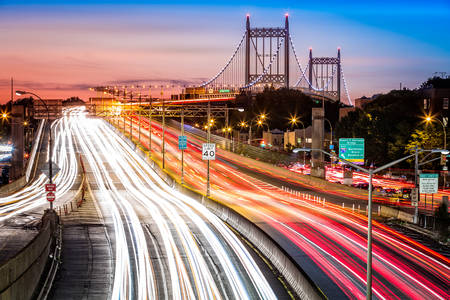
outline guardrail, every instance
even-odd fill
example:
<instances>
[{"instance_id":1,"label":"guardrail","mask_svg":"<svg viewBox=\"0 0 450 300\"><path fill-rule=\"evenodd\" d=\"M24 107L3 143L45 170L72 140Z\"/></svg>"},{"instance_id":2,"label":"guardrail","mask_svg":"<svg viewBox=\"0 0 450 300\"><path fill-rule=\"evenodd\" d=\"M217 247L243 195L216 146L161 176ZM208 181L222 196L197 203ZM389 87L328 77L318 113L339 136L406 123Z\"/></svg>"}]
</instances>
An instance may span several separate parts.
<instances>
[{"instance_id":1,"label":"guardrail","mask_svg":"<svg viewBox=\"0 0 450 300\"><path fill-rule=\"evenodd\" d=\"M58 250L56 246L59 233L59 219L54 211L47 210L42 218L42 226L37 236L24 248L12 258L0 266L0 300L25 299L30 299L37 293L36 288L38 287L41 276L44 271L49 258L55 259L54 255L50 256L50 252L54 249Z\"/></svg>"},{"instance_id":2,"label":"guardrail","mask_svg":"<svg viewBox=\"0 0 450 300\"><path fill-rule=\"evenodd\" d=\"M237 231L257 248L262 254L276 269L285 279L287 283L298 296L302 299L323 299L325 297L318 288L314 285L310 279L302 270L280 246L262 230L246 218L234 210L220 203L212 198L206 198L201 194L182 185L159 167L160 166L150 159L146 152L132 142L118 129L109 123L107 123L121 138L145 160L146 160L163 180L169 185L177 188L203 204L223 221L227 223Z\"/></svg>"},{"instance_id":3,"label":"guardrail","mask_svg":"<svg viewBox=\"0 0 450 300\"><path fill-rule=\"evenodd\" d=\"M78 211L78 209L82 204L85 200L85 194L87 189L87 185L86 174L83 160L82 159L81 154L79 157L79 165L81 166L82 174L82 180L80 186L72 200L61 205L57 206L53 209L57 212L59 216L66 215L67 215L75 211Z\"/></svg>"}]
</instances>

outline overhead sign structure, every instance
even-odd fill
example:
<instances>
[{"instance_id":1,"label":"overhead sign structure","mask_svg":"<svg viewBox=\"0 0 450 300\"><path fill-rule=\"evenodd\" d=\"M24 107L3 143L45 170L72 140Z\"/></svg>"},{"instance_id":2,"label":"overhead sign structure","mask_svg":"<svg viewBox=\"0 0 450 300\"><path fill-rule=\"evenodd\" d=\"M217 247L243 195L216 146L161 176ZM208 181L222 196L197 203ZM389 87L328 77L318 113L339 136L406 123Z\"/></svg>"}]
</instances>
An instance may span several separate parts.
<instances>
[{"instance_id":1,"label":"overhead sign structure","mask_svg":"<svg viewBox=\"0 0 450 300\"><path fill-rule=\"evenodd\" d=\"M47 192L47 199L49 202L53 202L55 199L56 198L54 193L53 192L49 192L48 194Z\"/></svg>"},{"instance_id":2,"label":"overhead sign structure","mask_svg":"<svg viewBox=\"0 0 450 300\"><path fill-rule=\"evenodd\" d=\"M339 157L353 163L358 164L364 164L364 138L339 138Z\"/></svg>"},{"instance_id":3,"label":"overhead sign structure","mask_svg":"<svg viewBox=\"0 0 450 300\"><path fill-rule=\"evenodd\" d=\"M425 173L421 173L419 179L420 194L434 194L438 192L438 179L439 175L437 174Z\"/></svg>"},{"instance_id":4,"label":"overhead sign structure","mask_svg":"<svg viewBox=\"0 0 450 300\"><path fill-rule=\"evenodd\" d=\"M187 136L179 136L178 139L178 146L179 150L186 150L187 148Z\"/></svg>"},{"instance_id":5,"label":"overhead sign structure","mask_svg":"<svg viewBox=\"0 0 450 300\"><path fill-rule=\"evenodd\" d=\"M56 191L56 184L46 184L45 186L45 190L48 192L52 192Z\"/></svg>"},{"instance_id":6,"label":"overhead sign structure","mask_svg":"<svg viewBox=\"0 0 450 300\"><path fill-rule=\"evenodd\" d=\"M203 143L202 146L202 159L205 160L215 160L216 148L216 144L212 143Z\"/></svg>"}]
</instances>

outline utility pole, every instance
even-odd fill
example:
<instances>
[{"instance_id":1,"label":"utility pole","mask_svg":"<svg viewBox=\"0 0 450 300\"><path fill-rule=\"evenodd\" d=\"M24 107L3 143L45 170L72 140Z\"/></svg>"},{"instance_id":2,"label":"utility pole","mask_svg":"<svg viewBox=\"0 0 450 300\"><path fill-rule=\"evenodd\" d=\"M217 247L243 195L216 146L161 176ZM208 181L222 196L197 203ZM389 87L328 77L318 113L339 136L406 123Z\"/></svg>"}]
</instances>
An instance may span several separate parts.
<instances>
[{"instance_id":1,"label":"utility pole","mask_svg":"<svg viewBox=\"0 0 450 300\"><path fill-rule=\"evenodd\" d=\"M163 160L162 161L163 171L165 168L165 102L163 98L163 87L161 84L161 94L160 92L162 102L163 112L162 124L163 128L162 135L162 156Z\"/></svg>"},{"instance_id":2,"label":"utility pole","mask_svg":"<svg viewBox=\"0 0 450 300\"><path fill-rule=\"evenodd\" d=\"M152 101L150 91L149 89L149 157L151 157L152 149Z\"/></svg>"},{"instance_id":3,"label":"utility pole","mask_svg":"<svg viewBox=\"0 0 450 300\"><path fill-rule=\"evenodd\" d=\"M181 152L181 183L183 186L184 182L184 149L182 149ZM182 107L181 110L181 136L184 136L184 107Z\"/></svg>"},{"instance_id":4,"label":"utility pole","mask_svg":"<svg viewBox=\"0 0 450 300\"><path fill-rule=\"evenodd\" d=\"M207 120L207 142L209 145L210 141L210 130L211 126L210 111L211 113L210 101L208 101ZM210 161L208 158L207 163L207 189L206 196L209 197L210 195Z\"/></svg>"},{"instance_id":5,"label":"utility pole","mask_svg":"<svg viewBox=\"0 0 450 300\"><path fill-rule=\"evenodd\" d=\"M141 141L141 92L139 95L139 105L138 110L139 120L138 135L138 140L140 145Z\"/></svg>"},{"instance_id":6,"label":"utility pole","mask_svg":"<svg viewBox=\"0 0 450 300\"><path fill-rule=\"evenodd\" d=\"M414 183L414 188L417 189L417 193L418 197L417 202L415 208L414 217L413 221L415 225L416 224L418 223L418 207L420 199L420 195L418 187L418 179L417 179L419 163L418 160L418 149L419 148L415 147L414 158L415 156L415 164Z\"/></svg>"}]
</instances>

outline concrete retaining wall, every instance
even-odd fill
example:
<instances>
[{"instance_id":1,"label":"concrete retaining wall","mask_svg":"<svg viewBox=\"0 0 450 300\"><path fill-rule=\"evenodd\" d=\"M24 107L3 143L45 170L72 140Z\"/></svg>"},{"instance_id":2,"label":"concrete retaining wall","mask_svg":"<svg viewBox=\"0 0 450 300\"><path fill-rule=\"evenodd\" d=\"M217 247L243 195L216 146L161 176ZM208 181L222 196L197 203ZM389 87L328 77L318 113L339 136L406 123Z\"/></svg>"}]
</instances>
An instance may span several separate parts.
<instances>
[{"instance_id":1,"label":"concrete retaining wall","mask_svg":"<svg viewBox=\"0 0 450 300\"><path fill-rule=\"evenodd\" d=\"M203 204L222 220L230 225L255 246L271 263L285 279L295 293L302 299L323 299L325 297L295 262L279 247L277 243L258 227L234 210L212 199L205 198L198 193L191 190L184 186L182 186L161 169L157 164L148 157L147 153L143 151L128 139L118 130L110 124L111 128L120 136L144 159L148 162L162 179L168 184L172 186L176 186L182 191Z\"/></svg>"},{"instance_id":2,"label":"concrete retaining wall","mask_svg":"<svg viewBox=\"0 0 450 300\"><path fill-rule=\"evenodd\" d=\"M42 219L42 227L39 233L30 243L11 259L0 266L0 300L31 299L40 280L43 271L46 265L53 244L52 240L58 223L58 217L54 211L46 211Z\"/></svg>"}]
</instances>

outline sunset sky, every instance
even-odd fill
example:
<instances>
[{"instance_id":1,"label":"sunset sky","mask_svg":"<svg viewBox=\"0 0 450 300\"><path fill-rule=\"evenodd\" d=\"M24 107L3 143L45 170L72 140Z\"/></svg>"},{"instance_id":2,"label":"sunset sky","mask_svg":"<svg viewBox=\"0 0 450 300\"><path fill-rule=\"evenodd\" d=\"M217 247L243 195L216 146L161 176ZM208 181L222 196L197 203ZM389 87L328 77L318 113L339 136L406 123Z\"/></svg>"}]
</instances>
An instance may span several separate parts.
<instances>
[{"instance_id":1,"label":"sunset sky","mask_svg":"<svg viewBox=\"0 0 450 300\"><path fill-rule=\"evenodd\" d=\"M309 46L313 48L314 56L335 56L337 46L341 47L343 67L352 98L397 89L401 81L407 88L415 88L435 72L450 72L450 5L448 1L366 1L312 1L169 1L131 1L0 1L0 103L10 100L10 77L14 78L17 89L27 89L46 97L65 98L78 95L84 99L94 95L88 91L88 87L106 84L130 84L137 82L155 83L170 80L184 84L197 83L216 74L229 58L243 34L246 13L250 13L252 26L282 26L284 13L289 13L291 30L297 53L306 66Z\"/></svg>"}]
</instances>

